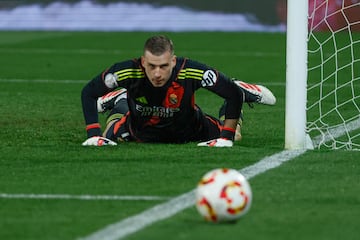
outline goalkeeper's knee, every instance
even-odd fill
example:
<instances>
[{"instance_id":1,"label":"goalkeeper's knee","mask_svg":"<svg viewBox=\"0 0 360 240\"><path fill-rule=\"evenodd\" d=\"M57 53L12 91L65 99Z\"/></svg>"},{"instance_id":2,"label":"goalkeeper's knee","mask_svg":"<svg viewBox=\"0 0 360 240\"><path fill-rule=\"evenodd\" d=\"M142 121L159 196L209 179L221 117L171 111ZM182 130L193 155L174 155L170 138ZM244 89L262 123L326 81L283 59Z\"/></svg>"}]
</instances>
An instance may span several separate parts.
<instances>
[{"instance_id":1,"label":"goalkeeper's knee","mask_svg":"<svg viewBox=\"0 0 360 240\"><path fill-rule=\"evenodd\" d=\"M116 118L116 115L119 116L120 114L114 114L112 120L109 116L110 121L108 120L106 129L103 133L103 136L114 141L119 141L117 142L126 141L130 141L131 138L128 129L126 122L127 122L127 117L126 115L120 118Z\"/></svg>"}]
</instances>

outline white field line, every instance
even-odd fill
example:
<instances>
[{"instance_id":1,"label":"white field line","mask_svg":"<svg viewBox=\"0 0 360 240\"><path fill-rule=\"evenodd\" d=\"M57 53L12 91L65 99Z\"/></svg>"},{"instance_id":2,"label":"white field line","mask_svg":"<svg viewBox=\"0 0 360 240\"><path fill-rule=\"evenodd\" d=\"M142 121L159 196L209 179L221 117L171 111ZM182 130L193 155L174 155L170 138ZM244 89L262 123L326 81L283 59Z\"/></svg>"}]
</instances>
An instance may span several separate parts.
<instances>
[{"instance_id":1,"label":"white field line","mask_svg":"<svg viewBox=\"0 0 360 240\"><path fill-rule=\"evenodd\" d=\"M127 201L125 200L132 201L151 201L168 200L169 198L170 197L154 196L142 196L120 195L81 195L59 194L22 194L0 193L0 199L48 199L71 200L84 200L88 201L95 200L118 200Z\"/></svg>"},{"instance_id":2,"label":"white field line","mask_svg":"<svg viewBox=\"0 0 360 240\"><path fill-rule=\"evenodd\" d=\"M103 49L64 49L42 48L29 49L15 48L8 48L4 49L0 49L0 53L11 53L34 54L55 54L59 53L64 54L73 54L84 55L97 54L112 55L137 54L141 54L141 49L133 49L135 50L129 49L119 50L113 49L109 50ZM251 57L279 57L283 54L276 52L257 52L249 51L251 52L239 51L190 51L182 50L184 51L179 51L180 55L185 56L192 56L196 55L203 56L226 56Z\"/></svg>"},{"instance_id":3,"label":"white field line","mask_svg":"<svg viewBox=\"0 0 360 240\"><path fill-rule=\"evenodd\" d=\"M195 189L170 200L164 203L159 204L141 213L109 225L81 239L84 240L114 240L123 238L148 226L158 221L168 218L189 207L194 206L195 202ZM306 150L286 150L265 158L250 166L239 170L247 179L251 179L257 175L269 170L277 167L284 163L297 157L306 152Z\"/></svg>"},{"instance_id":4,"label":"white field line","mask_svg":"<svg viewBox=\"0 0 360 240\"><path fill-rule=\"evenodd\" d=\"M314 145L318 146L319 145L323 143L325 143L342 136L345 133L350 132L352 131L360 128L360 118L359 118L344 124L343 124L333 128L330 128L324 135L320 135L314 138L313 141Z\"/></svg>"},{"instance_id":5,"label":"white field line","mask_svg":"<svg viewBox=\"0 0 360 240\"><path fill-rule=\"evenodd\" d=\"M27 79L6 79L0 78L0 83L49 83L68 84L82 84L86 83L91 80L67 80L66 79L62 80L58 80L42 79L31 79L33 80Z\"/></svg>"},{"instance_id":6,"label":"white field line","mask_svg":"<svg viewBox=\"0 0 360 240\"><path fill-rule=\"evenodd\" d=\"M59 80L49 79L31 79L33 80L27 79L8 79L0 78L0 83L48 83L53 84L51 83L60 84L85 84L91 80L92 79L86 80L70 80L62 79L64 80L58 79ZM285 82L269 82L265 83L257 82L257 84L262 84L268 86L285 86Z\"/></svg>"},{"instance_id":7,"label":"white field line","mask_svg":"<svg viewBox=\"0 0 360 240\"><path fill-rule=\"evenodd\" d=\"M0 83L51 83L66 84L70 83L71 84L84 84L91 80L92 79L84 80L76 80L56 79L58 80L52 79L19 79L13 78L15 79L10 79L0 78ZM260 84L268 86L285 86L286 82L284 81L280 81L282 82L256 82L256 84ZM334 85L332 84L324 84L322 86L327 87L331 87Z\"/></svg>"}]
</instances>

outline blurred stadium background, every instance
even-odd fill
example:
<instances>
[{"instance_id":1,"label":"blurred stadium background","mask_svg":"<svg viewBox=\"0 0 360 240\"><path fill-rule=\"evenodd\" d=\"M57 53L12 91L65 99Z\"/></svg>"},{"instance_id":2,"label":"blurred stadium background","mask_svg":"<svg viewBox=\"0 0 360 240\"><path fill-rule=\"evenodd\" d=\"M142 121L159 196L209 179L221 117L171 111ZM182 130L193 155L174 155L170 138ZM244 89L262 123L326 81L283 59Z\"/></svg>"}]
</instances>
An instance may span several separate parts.
<instances>
[{"instance_id":1,"label":"blurred stadium background","mask_svg":"<svg viewBox=\"0 0 360 240\"><path fill-rule=\"evenodd\" d=\"M166 0L96 0L92 3L105 4L118 2L131 3L145 3L160 6L177 6L183 8L188 8L200 11L206 11L226 13L241 13L246 14L254 18L255 20L268 25L278 25L282 20L282 16L279 12L283 6L284 1L280 0L242 0L238 1L232 0L225 0L221 1L213 0L204 1L196 0L184 0L182 1ZM45 6L55 2L74 3L81 2L78 0L62 0L58 1L54 0L7 0L3 1L0 1L0 9L10 9L25 5L38 4Z\"/></svg>"},{"instance_id":2,"label":"blurred stadium background","mask_svg":"<svg viewBox=\"0 0 360 240\"><path fill-rule=\"evenodd\" d=\"M193 0L176 1L172 0L10 0L0 1L0 30L97 30L104 31L111 30L130 31L134 30L151 31L163 30L168 31L273 31L286 31L286 0L225 0L221 1L211 0L207 1ZM360 7L354 7L337 14L331 14L341 7L342 1L328 0L326 7L320 7L317 11L318 18L314 18L315 24L323 19L324 12L328 11L327 23L335 28L340 28L347 22L354 22L359 21ZM309 13L313 11L315 5L320 6L324 1L309 0ZM319 32L328 30L325 22L318 27ZM360 0L344 0L345 4L357 4ZM164 19L168 19L171 26L163 26ZM74 24L69 26L62 24L68 20ZM360 31L360 26L356 25L353 30ZM153 21L152 26L148 21ZM120 25L129 24L125 27ZM95 20L99 24L94 24Z\"/></svg>"}]
</instances>

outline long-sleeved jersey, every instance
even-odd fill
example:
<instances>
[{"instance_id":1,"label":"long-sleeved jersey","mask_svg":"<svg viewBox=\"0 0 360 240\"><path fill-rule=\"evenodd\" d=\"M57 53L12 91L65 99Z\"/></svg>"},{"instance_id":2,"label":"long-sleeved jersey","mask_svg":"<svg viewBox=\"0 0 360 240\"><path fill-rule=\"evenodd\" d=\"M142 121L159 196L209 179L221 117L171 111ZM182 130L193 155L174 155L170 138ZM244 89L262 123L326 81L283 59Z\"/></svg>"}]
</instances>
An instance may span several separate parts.
<instances>
[{"instance_id":1,"label":"long-sleeved jersey","mask_svg":"<svg viewBox=\"0 0 360 240\"><path fill-rule=\"evenodd\" d=\"M204 116L195 104L194 93L200 88L205 88L226 99L225 118L232 119L238 119L240 115L243 98L242 92L237 85L232 82L229 78L220 72L204 64L182 57L177 57L176 65L173 69L170 79L163 87L153 87L146 75L141 63L140 58L117 63L91 80L83 89L82 94L82 104L85 121L87 127L88 137L101 134L98 122L98 116L96 104L97 98L119 87L126 88L128 94L127 99L129 107L129 114L131 131L138 139L154 142L184 142L193 140L196 133L200 131ZM115 81L108 81L108 74L115 76Z\"/></svg>"}]
</instances>

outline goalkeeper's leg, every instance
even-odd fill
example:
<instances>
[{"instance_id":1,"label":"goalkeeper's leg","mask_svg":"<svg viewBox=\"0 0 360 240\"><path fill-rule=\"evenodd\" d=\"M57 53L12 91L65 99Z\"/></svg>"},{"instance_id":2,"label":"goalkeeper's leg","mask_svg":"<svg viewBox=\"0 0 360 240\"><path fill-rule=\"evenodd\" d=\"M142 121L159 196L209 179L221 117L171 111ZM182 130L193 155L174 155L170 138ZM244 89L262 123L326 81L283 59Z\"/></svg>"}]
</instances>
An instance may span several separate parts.
<instances>
[{"instance_id":1,"label":"goalkeeper's leg","mask_svg":"<svg viewBox=\"0 0 360 240\"><path fill-rule=\"evenodd\" d=\"M276 98L272 92L266 87L262 85L254 84L250 84L239 80L233 79L235 84L239 86L240 88L244 93L245 97L244 102L251 103L259 103L269 105L275 105L276 101Z\"/></svg>"},{"instance_id":2,"label":"goalkeeper's leg","mask_svg":"<svg viewBox=\"0 0 360 240\"><path fill-rule=\"evenodd\" d=\"M223 121L209 115L205 114L205 121L203 125L204 129L206 130L204 138L202 140L207 141L205 140L210 140L215 139L220 137L220 132L222 131L223 125ZM242 137L241 132L241 128L240 124L238 124L235 133L234 140L236 141L240 141Z\"/></svg>"},{"instance_id":3,"label":"goalkeeper's leg","mask_svg":"<svg viewBox=\"0 0 360 240\"><path fill-rule=\"evenodd\" d=\"M106 127L103 133L103 136L114 141L130 141L131 139L128 126L128 104L126 98L120 98L112 108L108 116L106 124Z\"/></svg>"},{"instance_id":4,"label":"goalkeeper's leg","mask_svg":"<svg viewBox=\"0 0 360 240\"><path fill-rule=\"evenodd\" d=\"M128 126L128 115L120 115L114 114L111 119L107 123L106 129L104 130L103 135L105 137L111 140L118 142L129 141L132 139L130 133Z\"/></svg>"},{"instance_id":5,"label":"goalkeeper's leg","mask_svg":"<svg viewBox=\"0 0 360 240\"><path fill-rule=\"evenodd\" d=\"M98 98L97 102L97 106L98 112L102 113L104 112L111 111L114 107L119 106L125 106L127 109L127 105L118 105L118 102L121 101L126 102L127 100L127 90L125 89L118 89L106 94L103 96ZM129 110L125 109L121 111L123 112L127 112Z\"/></svg>"},{"instance_id":6,"label":"goalkeeper's leg","mask_svg":"<svg viewBox=\"0 0 360 240\"><path fill-rule=\"evenodd\" d=\"M240 118L239 119L236 130L234 140L236 141L240 141L242 138L241 132L241 128L243 123L243 110L241 110ZM219 113L219 117L220 121L224 121L225 119L225 115L226 101L226 99L221 107L220 106Z\"/></svg>"}]
</instances>

